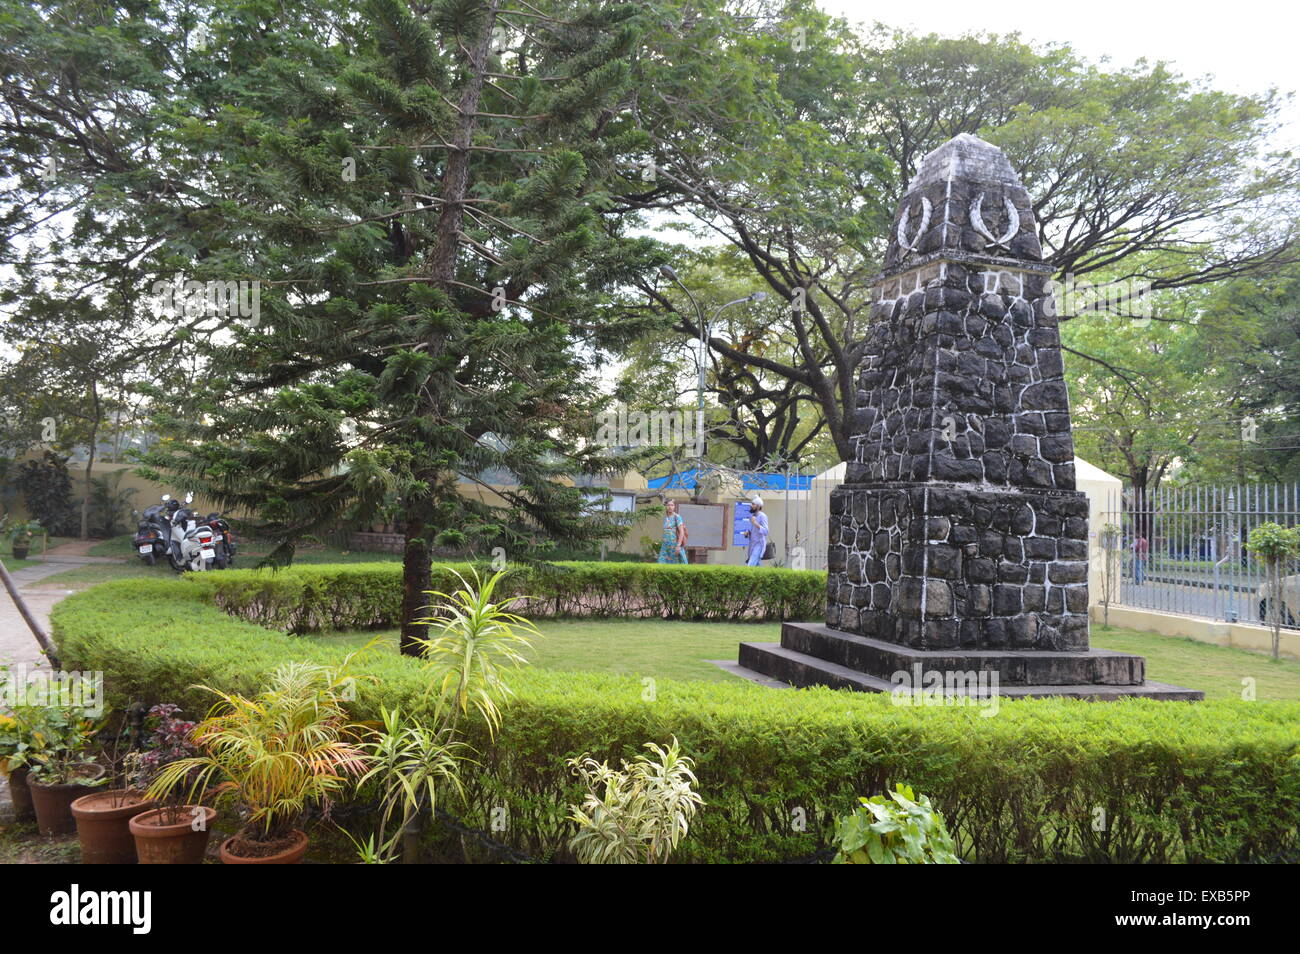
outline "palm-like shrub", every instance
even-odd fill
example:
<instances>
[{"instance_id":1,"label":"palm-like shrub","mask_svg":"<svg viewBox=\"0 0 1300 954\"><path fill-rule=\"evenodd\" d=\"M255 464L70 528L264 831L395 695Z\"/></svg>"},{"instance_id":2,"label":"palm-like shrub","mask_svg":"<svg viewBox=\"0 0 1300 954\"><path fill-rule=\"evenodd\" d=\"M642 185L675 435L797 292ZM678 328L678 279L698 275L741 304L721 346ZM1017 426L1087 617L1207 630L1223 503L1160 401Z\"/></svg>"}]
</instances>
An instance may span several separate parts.
<instances>
[{"instance_id":1,"label":"palm-like shrub","mask_svg":"<svg viewBox=\"0 0 1300 954\"><path fill-rule=\"evenodd\" d=\"M343 703L352 682L338 669L303 663L289 663L274 671L267 688L252 698L202 687L219 698L206 719L194 728L191 738L203 754L167 763L149 789L150 796L164 801L175 789L186 788L191 801L207 792L234 799L247 810L247 821L240 834L245 840L271 842L289 835L308 805L327 802L343 790L351 778L364 774L367 764L357 740L361 728L349 722Z\"/></svg>"},{"instance_id":2,"label":"palm-like shrub","mask_svg":"<svg viewBox=\"0 0 1300 954\"><path fill-rule=\"evenodd\" d=\"M404 719L400 711L384 709L383 714L383 729L375 732L363 747L370 767L357 785L375 782L380 788L380 823L377 831L364 846L358 843L363 859L369 862L384 863L393 859L397 842L403 831L422 810L435 808L438 789L449 784L457 791L463 791L459 776L460 762L466 758L467 745L453 740L450 730L436 728ZM388 831L395 815L400 817L400 827L390 835Z\"/></svg>"},{"instance_id":3,"label":"palm-like shrub","mask_svg":"<svg viewBox=\"0 0 1300 954\"><path fill-rule=\"evenodd\" d=\"M689 830L689 824L703 801L693 788L697 782L690 757L683 756L675 736L667 747L645 743L655 757L639 756L631 763L624 761L620 771L586 756L567 762L589 789L581 806L570 806L570 817L579 828L569 845L581 863L608 864L664 863Z\"/></svg>"},{"instance_id":4,"label":"palm-like shrub","mask_svg":"<svg viewBox=\"0 0 1300 954\"><path fill-rule=\"evenodd\" d=\"M453 593L430 591L430 615L418 621L430 627L428 637L422 640L422 656L433 677L432 682L439 705L450 708L449 728L454 729L458 717L467 712L471 704L481 713L493 734L502 720L498 703L511 695L504 673L527 662L522 652L531 646L530 638L541 635L528 620L510 611L511 607L529 597L517 595L495 603L492 595L505 572L497 572L485 580L471 567L472 583L456 571L462 587Z\"/></svg>"}]
</instances>

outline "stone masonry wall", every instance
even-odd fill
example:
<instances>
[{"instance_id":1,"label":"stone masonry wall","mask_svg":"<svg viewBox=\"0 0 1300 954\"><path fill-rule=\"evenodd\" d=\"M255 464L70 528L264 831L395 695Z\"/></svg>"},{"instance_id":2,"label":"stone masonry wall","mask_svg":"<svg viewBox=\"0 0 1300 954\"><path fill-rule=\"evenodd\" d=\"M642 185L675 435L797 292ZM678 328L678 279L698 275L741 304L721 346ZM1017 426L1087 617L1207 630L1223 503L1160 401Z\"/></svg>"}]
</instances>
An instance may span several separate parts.
<instances>
[{"instance_id":1,"label":"stone masonry wall","mask_svg":"<svg viewBox=\"0 0 1300 954\"><path fill-rule=\"evenodd\" d=\"M1007 648L1080 650L1088 648L1087 599L1087 499L1082 493L1051 491L1018 493L978 492L935 485L873 489L842 486L832 494L827 624L835 628L920 649L984 649Z\"/></svg>"}]
</instances>

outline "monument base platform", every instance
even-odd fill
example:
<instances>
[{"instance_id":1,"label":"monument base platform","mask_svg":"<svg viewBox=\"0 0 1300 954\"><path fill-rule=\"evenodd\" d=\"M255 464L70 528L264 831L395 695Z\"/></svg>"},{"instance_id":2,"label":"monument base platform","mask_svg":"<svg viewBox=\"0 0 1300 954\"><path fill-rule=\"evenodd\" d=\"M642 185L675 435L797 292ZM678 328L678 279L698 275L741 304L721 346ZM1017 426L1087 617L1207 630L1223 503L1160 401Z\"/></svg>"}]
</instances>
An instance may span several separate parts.
<instances>
[{"instance_id":1,"label":"monument base platform","mask_svg":"<svg viewBox=\"0 0 1300 954\"><path fill-rule=\"evenodd\" d=\"M741 643L736 674L761 680L774 680L794 687L821 686L878 692L942 690L946 694L1016 698L1052 696L1104 700L1133 697L1192 701L1204 699L1204 692L1145 680L1144 657L1099 649L1079 651L998 650L921 650L830 628L822 623L783 623L781 643Z\"/></svg>"}]
</instances>

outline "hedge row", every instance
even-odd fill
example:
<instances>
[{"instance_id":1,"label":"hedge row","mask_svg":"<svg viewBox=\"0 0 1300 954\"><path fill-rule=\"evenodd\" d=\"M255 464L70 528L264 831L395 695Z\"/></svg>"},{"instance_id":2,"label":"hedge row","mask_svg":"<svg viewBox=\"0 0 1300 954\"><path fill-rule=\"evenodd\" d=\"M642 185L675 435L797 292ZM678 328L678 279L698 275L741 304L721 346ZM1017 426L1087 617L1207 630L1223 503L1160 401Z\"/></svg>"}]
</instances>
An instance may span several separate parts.
<instances>
[{"instance_id":1,"label":"hedge row","mask_svg":"<svg viewBox=\"0 0 1300 954\"><path fill-rule=\"evenodd\" d=\"M685 620L722 621L800 619L823 616L827 580L825 572L743 567L592 562L529 566L521 564L506 577L498 594L527 596L517 610L531 618L580 617L654 617ZM402 597L400 564L313 565L275 574L252 570L230 571L193 578L211 592L215 604L231 615L297 633L329 629L360 629L399 626ZM467 575L468 565L434 567L432 589L447 591L459 586L452 569Z\"/></svg>"},{"instance_id":2,"label":"hedge row","mask_svg":"<svg viewBox=\"0 0 1300 954\"><path fill-rule=\"evenodd\" d=\"M523 669L511 679L517 693L494 744L475 729L479 763L469 771L466 805L446 805L484 829L494 809L509 808L509 841L538 858L563 856L565 806L578 798L564 759L588 751L601 758L631 758L645 741L677 736L698 763L699 787L707 803L679 857L689 861L776 861L807 857L826 846L832 818L850 808L857 793L874 793L900 780L931 796L947 817L965 857L980 861L1234 862L1295 857L1300 847L1300 704L1220 701L1193 704L1133 700L1105 703L1052 700L1005 701L994 718L963 708L901 708L883 696L825 690L774 691L747 684L658 681L656 699L647 702L636 677ZM55 608L52 621L65 666L105 671L111 703L174 701L199 714L212 701L194 683L250 692L277 664L290 659L337 661L340 648L312 637L292 636L226 615L213 602L281 606L282 595L236 598L233 573L189 578L108 583L69 598ZM378 653L361 661L357 719L376 719L380 706L409 705L423 690L419 668L393 653ZM318 593L355 583L356 569L315 567L281 573L272 583Z\"/></svg>"}]
</instances>

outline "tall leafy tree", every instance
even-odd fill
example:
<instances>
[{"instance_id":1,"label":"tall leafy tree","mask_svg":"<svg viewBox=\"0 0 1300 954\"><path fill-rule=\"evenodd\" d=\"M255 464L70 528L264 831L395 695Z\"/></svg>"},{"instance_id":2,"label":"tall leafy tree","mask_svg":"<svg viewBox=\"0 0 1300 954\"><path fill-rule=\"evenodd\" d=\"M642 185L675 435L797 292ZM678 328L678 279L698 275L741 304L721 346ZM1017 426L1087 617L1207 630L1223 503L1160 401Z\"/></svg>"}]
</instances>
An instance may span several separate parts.
<instances>
[{"instance_id":1,"label":"tall leafy tree","mask_svg":"<svg viewBox=\"0 0 1300 954\"><path fill-rule=\"evenodd\" d=\"M355 18L340 17L335 36L246 70L250 99L229 102L210 132L224 159L212 172L242 203L224 207L226 231L256 236L221 277L258 276L260 313L253 318L215 314L207 337L194 339L210 369L191 412L165 422L179 438L152 456L154 466L189 475L222 501L256 510L281 543L273 559L291 559L295 541L349 519L363 519L386 499L398 499L405 536L402 651L418 652L432 545L502 549L510 559L544 551L549 539L593 540L611 533L610 522L586 512L587 500L565 475L608 466L595 449L582 443L595 432L590 369L598 356L637 328L612 301L611 290L658 263L652 242L627 237L608 196L633 173L627 156L643 141L625 111L642 12L637 6L450 0L419 7L400 0L370 0Z\"/></svg>"},{"instance_id":2,"label":"tall leafy tree","mask_svg":"<svg viewBox=\"0 0 1300 954\"><path fill-rule=\"evenodd\" d=\"M131 411L133 387L143 374L138 361L146 351L136 338L132 288L116 289L105 297L102 308L86 295L67 301L56 286L52 291L36 293L24 299L6 302L11 310L0 328L0 346L12 354L11 358L0 358L0 415L6 423L6 442L14 451L39 446L69 452L79 446L85 448L84 478L85 492L80 503L79 532L81 539L89 539L92 505L90 489L99 444L111 437L115 417Z\"/></svg>"},{"instance_id":3,"label":"tall leafy tree","mask_svg":"<svg viewBox=\"0 0 1300 954\"><path fill-rule=\"evenodd\" d=\"M714 463L750 470L770 469L797 462L828 465L838 458L827 434L819 402L809 388L798 381L731 358L711 349L705 355L707 457ZM798 342L789 325L786 303L771 296L760 302L741 301L764 288L745 259L733 250L697 252L678 267L679 275L706 316L711 333L744 353L789 362L799 362ZM667 325L638 341L626 351L616 396L629 408L651 413L680 408L693 423L701 352L697 339L686 338ZM694 314L694 306L682 292L665 289L663 293L681 311Z\"/></svg>"},{"instance_id":4,"label":"tall leafy tree","mask_svg":"<svg viewBox=\"0 0 1300 954\"><path fill-rule=\"evenodd\" d=\"M1155 289L1177 289L1271 270L1295 259L1297 160L1269 148L1280 100L1270 92L1238 97L1181 78L1163 63L1110 71L1084 62L1065 46L1038 49L1013 36L924 37L885 29L860 34L805 2L745 4L716 0L701 17L698 3L683 4L665 56L648 65L637 111L653 140L657 179L625 201L679 213L746 256L756 273L790 306L788 319L801 347L796 361L748 353L719 337L709 343L718 354L797 382L815 393L840 455L849 459L855 371L865 348L869 284L879 264L894 206L924 155L958 132L976 133L1004 148L1035 200L1049 260L1060 276L1101 274L1150 282ZM680 335L697 336L697 321L660 285L646 282L644 292L675 320Z\"/></svg>"}]
</instances>

